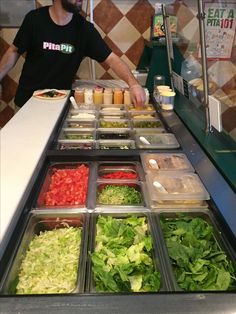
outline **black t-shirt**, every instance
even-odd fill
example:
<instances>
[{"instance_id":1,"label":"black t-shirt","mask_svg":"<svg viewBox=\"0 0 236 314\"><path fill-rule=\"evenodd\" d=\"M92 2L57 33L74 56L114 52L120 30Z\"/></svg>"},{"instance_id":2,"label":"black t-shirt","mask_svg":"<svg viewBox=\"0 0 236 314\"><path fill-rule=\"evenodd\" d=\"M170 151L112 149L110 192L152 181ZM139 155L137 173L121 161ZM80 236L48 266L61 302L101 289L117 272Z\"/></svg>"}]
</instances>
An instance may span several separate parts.
<instances>
[{"instance_id":1,"label":"black t-shirt","mask_svg":"<svg viewBox=\"0 0 236 314\"><path fill-rule=\"evenodd\" d=\"M67 25L59 26L53 22L49 14L49 7L47 6L32 11L27 14L13 42L18 49L19 54L26 52L26 57L21 76L19 82L19 86L15 98L15 102L18 106L22 106L32 95L34 90L47 88L70 89L73 80L80 64L83 58L87 56L99 62L103 62L109 55L111 51L92 24L80 15L73 15L72 19Z\"/></svg>"}]
</instances>

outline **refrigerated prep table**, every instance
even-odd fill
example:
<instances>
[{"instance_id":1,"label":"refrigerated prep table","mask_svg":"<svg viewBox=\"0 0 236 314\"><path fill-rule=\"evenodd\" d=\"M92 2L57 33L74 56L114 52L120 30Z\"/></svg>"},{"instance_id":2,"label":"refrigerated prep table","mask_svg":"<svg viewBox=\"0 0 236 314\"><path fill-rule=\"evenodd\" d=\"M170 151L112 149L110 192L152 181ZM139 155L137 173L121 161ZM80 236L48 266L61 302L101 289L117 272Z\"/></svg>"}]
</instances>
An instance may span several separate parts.
<instances>
[{"instance_id":1,"label":"refrigerated prep table","mask_svg":"<svg viewBox=\"0 0 236 314\"><path fill-rule=\"evenodd\" d=\"M67 160L71 160L75 157L82 160L94 160L102 156L132 160L133 157L138 158L140 150L114 152L97 150L73 152L73 154L60 152L57 156L54 150L49 149L57 132L62 118L69 104L62 100L48 103L31 98L27 103L2 131L1 150L2 157L1 162L1 196L1 268L11 257L11 249L16 241L18 232L22 228L29 209L29 197L35 190L35 183L45 160L50 159L60 160L62 157ZM1 313L42 313L46 311L53 313L64 313L68 311L75 313L187 313L234 313L236 306L235 292L206 292L194 293L172 292L165 292L161 293L115 294L94 294L94 293L51 295L46 296L40 295L25 296L5 295L0 295ZM235 194L176 115L172 112L164 117L165 123L173 132L181 145L183 151L189 159L211 196L214 213L222 223L221 227L235 251L236 227L236 214L235 210L236 198ZM223 190L224 194L218 194Z\"/></svg>"}]
</instances>

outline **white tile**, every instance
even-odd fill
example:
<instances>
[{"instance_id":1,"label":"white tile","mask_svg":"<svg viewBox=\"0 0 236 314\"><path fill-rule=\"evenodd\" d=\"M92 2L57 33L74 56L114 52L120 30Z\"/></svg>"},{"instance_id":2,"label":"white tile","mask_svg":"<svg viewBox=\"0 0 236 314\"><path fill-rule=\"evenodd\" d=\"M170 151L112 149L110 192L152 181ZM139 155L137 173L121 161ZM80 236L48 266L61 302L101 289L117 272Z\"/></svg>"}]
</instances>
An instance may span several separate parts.
<instances>
[{"instance_id":1,"label":"white tile","mask_svg":"<svg viewBox=\"0 0 236 314\"><path fill-rule=\"evenodd\" d=\"M112 1L115 6L121 11L123 15L127 14L128 11L135 5L137 1L131 0L114 0Z\"/></svg>"},{"instance_id":2,"label":"white tile","mask_svg":"<svg viewBox=\"0 0 236 314\"><path fill-rule=\"evenodd\" d=\"M115 26L108 35L124 54L130 47L140 36L140 34L132 24L128 21L126 17L123 17Z\"/></svg>"},{"instance_id":3,"label":"white tile","mask_svg":"<svg viewBox=\"0 0 236 314\"><path fill-rule=\"evenodd\" d=\"M150 35L151 29L151 27L150 27L141 35L145 38L143 39L150 40L150 37L151 33Z\"/></svg>"},{"instance_id":4,"label":"white tile","mask_svg":"<svg viewBox=\"0 0 236 314\"><path fill-rule=\"evenodd\" d=\"M1 35L2 39L8 43L8 44L12 44L13 41L15 37L18 30L17 28L2 28Z\"/></svg>"},{"instance_id":5,"label":"white tile","mask_svg":"<svg viewBox=\"0 0 236 314\"><path fill-rule=\"evenodd\" d=\"M97 62L95 64L95 75L96 75L95 79L100 79L104 74L106 72L102 66Z\"/></svg>"},{"instance_id":6,"label":"white tile","mask_svg":"<svg viewBox=\"0 0 236 314\"><path fill-rule=\"evenodd\" d=\"M89 58L85 58L81 63L78 72L77 70L77 74L80 78L85 79L90 79L92 78L91 65L90 61L91 62Z\"/></svg>"}]
</instances>

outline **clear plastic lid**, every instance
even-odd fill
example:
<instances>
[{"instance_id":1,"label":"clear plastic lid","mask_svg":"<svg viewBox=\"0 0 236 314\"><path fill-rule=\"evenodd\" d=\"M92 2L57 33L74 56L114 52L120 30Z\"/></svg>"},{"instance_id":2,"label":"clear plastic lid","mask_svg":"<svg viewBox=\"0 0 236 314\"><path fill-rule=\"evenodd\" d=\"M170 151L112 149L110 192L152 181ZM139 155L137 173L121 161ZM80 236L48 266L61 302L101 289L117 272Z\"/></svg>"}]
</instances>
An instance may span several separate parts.
<instances>
[{"instance_id":1,"label":"clear plastic lid","mask_svg":"<svg viewBox=\"0 0 236 314\"><path fill-rule=\"evenodd\" d=\"M142 164L145 172L149 172L158 171L158 172L165 171L179 171L190 172L194 172L194 169L187 158L185 154L179 153L157 153L153 154L147 153L142 153L141 156Z\"/></svg>"},{"instance_id":2,"label":"clear plastic lid","mask_svg":"<svg viewBox=\"0 0 236 314\"><path fill-rule=\"evenodd\" d=\"M163 133L151 134L143 132L142 134L138 132L135 136L136 146L139 148L144 148L146 149L151 148L170 149L179 148L180 146L176 138L173 134L167 133Z\"/></svg>"},{"instance_id":3,"label":"clear plastic lid","mask_svg":"<svg viewBox=\"0 0 236 314\"><path fill-rule=\"evenodd\" d=\"M197 174L191 173L182 173L182 174L174 172L158 173L151 173L149 172L146 176L147 185L151 199L156 201L161 200L207 200L210 198L208 193Z\"/></svg>"}]
</instances>

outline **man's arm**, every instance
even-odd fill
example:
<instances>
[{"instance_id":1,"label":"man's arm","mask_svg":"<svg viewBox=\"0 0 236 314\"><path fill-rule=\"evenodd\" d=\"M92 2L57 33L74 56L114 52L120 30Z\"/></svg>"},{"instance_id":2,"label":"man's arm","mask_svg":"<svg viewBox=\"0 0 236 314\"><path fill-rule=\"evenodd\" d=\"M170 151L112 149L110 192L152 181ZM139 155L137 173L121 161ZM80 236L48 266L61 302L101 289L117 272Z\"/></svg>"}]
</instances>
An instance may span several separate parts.
<instances>
[{"instance_id":1,"label":"man's arm","mask_svg":"<svg viewBox=\"0 0 236 314\"><path fill-rule=\"evenodd\" d=\"M0 82L6 74L13 68L17 61L19 57L18 50L18 48L13 45L11 45L7 50L0 61Z\"/></svg>"},{"instance_id":2,"label":"man's arm","mask_svg":"<svg viewBox=\"0 0 236 314\"><path fill-rule=\"evenodd\" d=\"M132 99L136 107L137 106L143 106L146 98L144 90L137 81L134 77L132 73L126 63L121 60L116 54L112 53L111 53L104 62L117 74L119 78L125 81L129 86L131 94Z\"/></svg>"}]
</instances>

